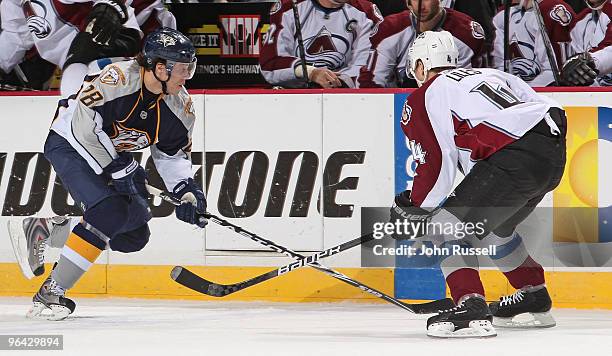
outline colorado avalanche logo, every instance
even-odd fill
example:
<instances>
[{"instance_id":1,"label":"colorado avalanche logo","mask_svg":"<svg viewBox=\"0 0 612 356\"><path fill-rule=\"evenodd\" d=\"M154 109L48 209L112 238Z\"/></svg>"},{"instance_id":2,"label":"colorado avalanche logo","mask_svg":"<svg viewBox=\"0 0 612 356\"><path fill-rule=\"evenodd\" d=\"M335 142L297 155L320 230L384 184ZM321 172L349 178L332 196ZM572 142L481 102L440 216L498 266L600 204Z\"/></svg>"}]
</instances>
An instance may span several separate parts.
<instances>
[{"instance_id":1,"label":"colorado avalanche logo","mask_svg":"<svg viewBox=\"0 0 612 356\"><path fill-rule=\"evenodd\" d=\"M48 37L51 32L52 28L50 23L46 19L47 11L43 3L37 0L30 1L25 1L22 3L22 7L24 14L27 14L26 22L29 30L36 38L40 39L44 39ZM42 16L38 15L37 11L34 9L34 5L40 11L42 12Z\"/></svg>"},{"instance_id":2,"label":"colorado avalanche logo","mask_svg":"<svg viewBox=\"0 0 612 356\"><path fill-rule=\"evenodd\" d=\"M572 19L571 13L566 9L564 5L560 4L556 4L550 12L549 14L551 18L559 23L563 26L565 26L569 25Z\"/></svg>"},{"instance_id":3,"label":"colorado avalanche logo","mask_svg":"<svg viewBox=\"0 0 612 356\"><path fill-rule=\"evenodd\" d=\"M408 124L411 119L412 109L408 104L407 102L406 102L403 107L401 119L401 124L405 126L406 125Z\"/></svg>"},{"instance_id":4,"label":"colorado avalanche logo","mask_svg":"<svg viewBox=\"0 0 612 356\"><path fill-rule=\"evenodd\" d=\"M482 27L479 23L475 21L471 21L470 24L472 36L477 39L484 39L485 37L484 29Z\"/></svg>"},{"instance_id":5,"label":"colorado avalanche logo","mask_svg":"<svg viewBox=\"0 0 612 356\"><path fill-rule=\"evenodd\" d=\"M326 67L331 70L342 68L346 62L346 55L350 49L350 45L348 39L337 34L332 34L324 25L317 35L307 39L305 39L304 44L306 51L306 61L317 67ZM296 47L296 56L298 56L298 51Z\"/></svg>"},{"instance_id":6,"label":"colorado avalanche logo","mask_svg":"<svg viewBox=\"0 0 612 356\"><path fill-rule=\"evenodd\" d=\"M382 14L376 4L372 4L373 6L373 13L377 20L373 25L370 37L374 36L378 31L378 29L380 25L384 20L384 18Z\"/></svg>"},{"instance_id":7,"label":"colorado avalanche logo","mask_svg":"<svg viewBox=\"0 0 612 356\"><path fill-rule=\"evenodd\" d=\"M276 1L271 8L270 13L271 15L274 14L279 11L282 7L282 5L281 0L276 0Z\"/></svg>"}]
</instances>

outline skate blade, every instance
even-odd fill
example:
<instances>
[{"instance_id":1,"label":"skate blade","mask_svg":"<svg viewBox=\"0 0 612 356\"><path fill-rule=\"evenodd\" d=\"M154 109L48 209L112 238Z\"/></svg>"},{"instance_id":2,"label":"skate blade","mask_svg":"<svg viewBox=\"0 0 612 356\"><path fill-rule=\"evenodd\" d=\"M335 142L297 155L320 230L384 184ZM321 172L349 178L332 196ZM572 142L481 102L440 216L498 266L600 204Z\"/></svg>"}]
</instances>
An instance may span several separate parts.
<instances>
[{"instance_id":1,"label":"skate blade","mask_svg":"<svg viewBox=\"0 0 612 356\"><path fill-rule=\"evenodd\" d=\"M460 329L455 331L455 325L451 322L447 322L435 323L429 326L427 333L428 336L436 338L481 338L494 337L497 335L496 331L489 320L474 320L469 323L469 327Z\"/></svg>"},{"instance_id":2,"label":"skate blade","mask_svg":"<svg viewBox=\"0 0 612 356\"><path fill-rule=\"evenodd\" d=\"M34 302L34 303L30 310L27 312L26 317L29 319L36 320L59 321L66 319L71 313L70 309L66 307L59 305L52 305L48 307L43 304L39 302Z\"/></svg>"},{"instance_id":3,"label":"skate blade","mask_svg":"<svg viewBox=\"0 0 612 356\"><path fill-rule=\"evenodd\" d=\"M511 318L507 318L493 317L493 324L495 327L510 328L515 328L519 329L524 328L544 328L553 327L556 325L556 321L549 312L542 313L525 313L519 314Z\"/></svg>"},{"instance_id":4,"label":"skate blade","mask_svg":"<svg viewBox=\"0 0 612 356\"><path fill-rule=\"evenodd\" d=\"M13 249L14 254L21 270L23 275L28 279L32 279L34 276L34 274L30 267L28 259L27 243L21 222L13 220L9 220L7 225L10 239Z\"/></svg>"}]
</instances>

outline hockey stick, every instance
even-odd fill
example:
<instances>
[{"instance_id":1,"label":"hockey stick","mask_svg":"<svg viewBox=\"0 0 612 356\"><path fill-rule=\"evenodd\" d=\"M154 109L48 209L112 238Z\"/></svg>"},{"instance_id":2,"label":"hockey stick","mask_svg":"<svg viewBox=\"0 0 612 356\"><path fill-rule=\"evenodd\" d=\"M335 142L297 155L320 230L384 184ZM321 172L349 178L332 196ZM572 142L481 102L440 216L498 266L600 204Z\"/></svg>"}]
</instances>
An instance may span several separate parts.
<instances>
[{"instance_id":1,"label":"hockey stick","mask_svg":"<svg viewBox=\"0 0 612 356\"><path fill-rule=\"evenodd\" d=\"M299 259L286 265L244 281L228 285L211 282L195 275L184 267L178 266L174 268L171 275L174 280L184 285L187 284L196 288L201 293L217 297L223 297L282 275L294 270L317 262L322 258L329 257L349 249L367 242L373 240L372 234L367 234L355 239L333 247L302 259Z\"/></svg>"},{"instance_id":2,"label":"hockey stick","mask_svg":"<svg viewBox=\"0 0 612 356\"><path fill-rule=\"evenodd\" d=\"M212 214L204 214L205 218L213 222L236 232L252 240L290 257L300 259L291 264L269 272L246 281L248 283L268 274L278 276L278 270L284 270L283 274L290 271L307 265L386 301L411 312L419 314L431 313L454 306L453 301L447 298L426 303L405 303L366 285L354 280L347 276L317 263L320 258L327 257L360 244L364 240L372 239L371 235L367 235L319 253L310 257L312 262L306 257L271 241L263 238ZM173 269L171 276L176 282L196 291L213 296L224 296L240 290L234 287L242 283L227 286L212 283L194 274L183 267L178 266ZM175 205L180 205L181 201L158 189L147 185L147 191ZM242 289L258 283L251 282ZM270 277L261 281L269 279L274 277Z\"/></svg>"},{"instance_id":3,"label":"hockey stick","mask_svg":"<svg viewBox=\"0 0 612 356\"><path fill-rule=\"evenodd\" d=\"M298 50L300 58L302 71L302 75L304 79L307 88L311 87L310 86L310 81L307 69L305 50L303 40L302 31L297 4L296 0L292 0L292 9L294 17L296 36L298 44Z\"/></svg>"},{"instance_id":4,"label":"hockey stick","mask_svg":"<svg viewBox=\"0 0 612 356\"><path fill-rule=\"evenodd\" d=\"M538 0L533 0L532 6L538 25L542 38L546 52L547 57L550 64L556 86L559 86L561 82L560 74L555 55L550 39L547 32L541 12L539 6Z\"/></svg>"},{"instance_id":5,"label":"hockey stick","mask_svg":"<svg viewBox=\"0 0 612 356\"><path fill-rule=\"evenodd\" d=\"M420 27L421 19L420 21L421 16L420 12L422 4L422 0L419 0L418 3L418 14L419 14L416 20L417 20L416 25L416 35L420 34L421 32Z\"/></svg>"},{"instance_id":6,"label":"hockey stick","mask_svg":"<svg viewBox=\"0 0 612 356\"><path fill-rule=\"evenodd\" d=\"M504 11L504 72L508 73L512 73L511 62L510 45L509 30L510 16L510 12L512 4L512 0L505 0Z\"/></svg>"}]
</instances>

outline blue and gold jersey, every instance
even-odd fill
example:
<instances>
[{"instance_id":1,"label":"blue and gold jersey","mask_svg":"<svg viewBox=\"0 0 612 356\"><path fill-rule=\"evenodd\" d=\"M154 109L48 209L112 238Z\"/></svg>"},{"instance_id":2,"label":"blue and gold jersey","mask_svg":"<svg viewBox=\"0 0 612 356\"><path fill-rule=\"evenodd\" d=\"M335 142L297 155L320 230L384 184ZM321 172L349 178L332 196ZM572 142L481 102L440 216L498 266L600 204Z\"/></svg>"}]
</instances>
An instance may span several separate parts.
<instances>
[{"instance_id":1,"label":"blue and gold jersey","mask_svg":"<svg viewBox=\"0 0 612 356\"><path fill-rule=\"evenodd\" d=\"M108 65L100 72L87 77L78 93L66 99L60 100L51 128L66 139L80 155L84 157L94 171L99 174L114 159L118 157L118 152L134 151L149 147L156 166L168 189L172 189L178 182L192 176L190 154L192 133L195 117L191 99L185 89L176 95L156 95L147 91L143 84L143 70L134 59Z\"/></svg>"}]
</instances>

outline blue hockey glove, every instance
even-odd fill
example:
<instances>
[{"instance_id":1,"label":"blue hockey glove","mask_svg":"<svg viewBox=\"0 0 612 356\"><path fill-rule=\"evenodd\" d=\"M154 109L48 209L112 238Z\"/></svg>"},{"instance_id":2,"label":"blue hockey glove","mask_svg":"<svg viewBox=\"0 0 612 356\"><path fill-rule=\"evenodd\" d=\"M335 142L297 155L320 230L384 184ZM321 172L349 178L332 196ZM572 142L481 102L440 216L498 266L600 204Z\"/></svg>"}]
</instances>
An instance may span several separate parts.
<instances>
[{"instance_id":1,"label":"blue hockey glove","mask_svg":"<svg viewBox=\"0 0 612 356\"><path fill-rule=\"evenodd\" d=\"M207 204L205 196L200 187L196 184L192 178L187 179L189 180L179 182L173 189L173 195L184 202L181 205L176 207L175 212L177 218L182 221L199 226L199 227L204 228L207 224L207 222L203 215L206 211Z\"/></svg>"},{"instance_id":2,"label":"blue hockey glove","mask_svg":"<svg viewBox=\"0 0 612 356\"><path fill-rule=\"evenodd\" d=\"M118 158L114 159L109 165L104 168L104 172L110 175L112 179L112 184L115 190L120 194L130 196L135 195L139 195L146 200L148 198L149 194L145 187L146 181L146 173L143 167L138 164L129 153L121 152Z\"/></svg>"},{"instance_id":3,"label":"blue hockey glove","mask_svg":"<svg viewBox=\"0 0 612 356\"><path fill-rule=\"evenodd\" d=\"M426 234L426 225L431 213L426 210L415 206L411 202L410 197L411 191L407 190L395 196L394 202L390 210L390 222L396 224L395 233L390 236L393 238L399 240L412 239L420 237Z\"/></svg>"}]
</instances>

